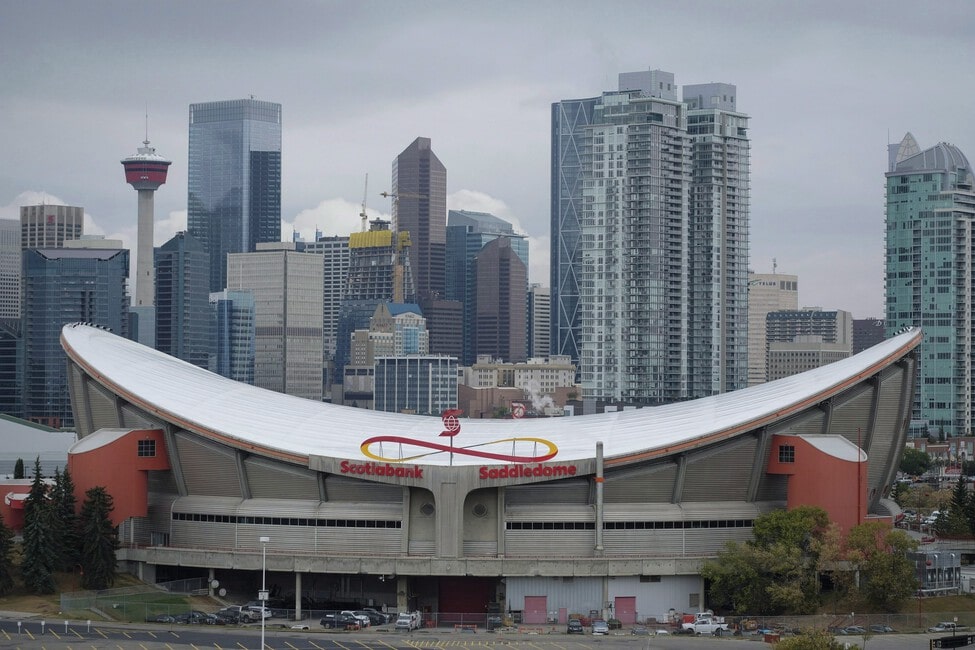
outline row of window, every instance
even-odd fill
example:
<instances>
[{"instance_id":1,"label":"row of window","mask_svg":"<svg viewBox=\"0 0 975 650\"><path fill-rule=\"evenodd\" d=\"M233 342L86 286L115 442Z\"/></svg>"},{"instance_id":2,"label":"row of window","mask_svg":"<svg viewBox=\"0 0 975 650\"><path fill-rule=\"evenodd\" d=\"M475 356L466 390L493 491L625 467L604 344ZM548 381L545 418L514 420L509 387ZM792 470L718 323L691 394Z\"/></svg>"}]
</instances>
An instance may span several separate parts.
<instances>
[{"instance_id":1,"label":"row of window","mask_svg":"<svg viewBox=\"0 0 975 650\"><path fill-rule=\"evenodd\" d=\"M665 521L638 521L604 522L603 530L669 530L719 528L749 528L753 526L753 520L742 519L737 520ZM506 530L595 530L595 522L549 522L507 522Z\"/></svg>"},{"instance_id":2,"label":"row of window","mask_svg":"<svg viewBox=\"0 0 975 650\"><path fill-rule=\"evenodd\" d=\"M402 522L393 520L361 520L339 519L296 518L280 517L263 517L193 513L173 513L171 518L175 521L184 521L259 525L322 527L361 528L402 528Z\"/></svg>"},{"instance_id":3,"label":"row of window","mask_svg":"<svg viewBox=\"0 0 975 650\"><path fill-rule=\"evenodd\" d=\"M244 516L195 513L172 513L172 520L179 521L257 525L322 527L357 528L402 528L402 522L393 520L359 520ZM715 528L748 528L753 526L753 521L749 519L674 521L640 521L604 522L603 530L669 530ZM595 530L595 522L571 521L566 522L547 521L543 522L507 522L506 526L507 530Z\"/></svg>"}]
</instances>

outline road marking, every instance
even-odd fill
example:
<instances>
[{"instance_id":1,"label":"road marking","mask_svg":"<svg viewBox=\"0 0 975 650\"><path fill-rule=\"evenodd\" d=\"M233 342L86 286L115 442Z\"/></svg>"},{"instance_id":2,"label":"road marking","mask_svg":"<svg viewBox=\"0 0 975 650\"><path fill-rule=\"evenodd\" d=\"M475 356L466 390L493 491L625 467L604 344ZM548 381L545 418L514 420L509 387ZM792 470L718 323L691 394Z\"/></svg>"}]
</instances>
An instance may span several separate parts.
<instances>
[{"instance_id":1,"label":"road marking","mask_svg":"<svg viewBox=\"0 0 975 650\"><path fill-rule=\"evenodd\" d=\"M317 645L314 641L309 641L310 644L315 648L319 650L326 650L321 646Z\"/></svg>"},{"instance_id":2,"label":"road marking","mask_svg":"<svg viewBox=\"0 0 975 650\"><path fill-rule=\"evenodd\" d=\"M57 633L53 628L53 626L51 626L50 632L53 636L59 640L61 640L60 636Z\"/></svg>"},{"instance_id":3,"label":"road marking","mask_svg":"<svg viewBox=\"0 0 975 650\"><path fill-rule=\"evenodd\" d=\"M123 630L122 633L125 637L130 639L132 638L131 635Z\"/></svg>"}]
</instances>

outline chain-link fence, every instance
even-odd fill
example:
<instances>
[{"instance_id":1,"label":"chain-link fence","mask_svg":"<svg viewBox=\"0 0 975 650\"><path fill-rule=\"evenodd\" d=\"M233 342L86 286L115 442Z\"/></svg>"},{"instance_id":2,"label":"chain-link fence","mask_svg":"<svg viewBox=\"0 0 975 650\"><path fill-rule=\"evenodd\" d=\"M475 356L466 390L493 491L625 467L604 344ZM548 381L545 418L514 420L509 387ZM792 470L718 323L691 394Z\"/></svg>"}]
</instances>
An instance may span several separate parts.
<instances>
[{"instance_id":1,"label":"chain-link fence","mask_svg":"<svg viewBox=\"0 0 975 650\"><path fill-rule=\"evenodd\" d=\"M137 621L155 621L188 613L191 609L187 596L207 593L208 582L206 578L194 578L170 582L94 591L68 592L61 595L60 602L61 611L65 614L86 619L92 611L107 619L132 622Z\"/></svg>"}]
</instances>

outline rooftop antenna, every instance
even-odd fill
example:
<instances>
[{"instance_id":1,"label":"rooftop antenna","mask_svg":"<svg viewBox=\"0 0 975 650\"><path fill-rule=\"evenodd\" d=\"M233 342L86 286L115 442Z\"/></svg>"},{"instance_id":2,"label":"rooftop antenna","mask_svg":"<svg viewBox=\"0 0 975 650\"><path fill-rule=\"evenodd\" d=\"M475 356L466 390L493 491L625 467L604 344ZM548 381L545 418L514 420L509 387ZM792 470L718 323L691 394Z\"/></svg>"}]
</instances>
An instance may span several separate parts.
<instances>
[{"instance_id":1,"label":"rooftop antenna","mask_svg":"<svg viewBox=\"0 0 975 650\"><path fill-rule=\"evenodd\" d=\"M148 103L146 103L145 116L145 139L144 143L147 147L149 143L148 132Z\"/></svg>"},{"instance_id":2,"label":"rooftop antenna","mask_svg":"<svg viewBox=\"0 0 975 650\"><path fill-rule=\"evenodd\" d=\"M772 263L773 261L773 274L776 274L777 272L777 262L776 258L773 258Z\"/></svg>"}]
</instances>

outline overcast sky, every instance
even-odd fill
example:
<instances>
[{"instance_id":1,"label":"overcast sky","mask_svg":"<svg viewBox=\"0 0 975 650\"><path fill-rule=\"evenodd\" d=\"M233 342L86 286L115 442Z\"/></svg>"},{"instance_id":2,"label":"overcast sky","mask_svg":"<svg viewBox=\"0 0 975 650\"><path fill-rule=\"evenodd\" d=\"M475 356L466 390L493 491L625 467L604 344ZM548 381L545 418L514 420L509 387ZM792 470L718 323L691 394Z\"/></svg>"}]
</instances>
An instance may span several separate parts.
<instances>
[{"instance_id":1,"label":"overcast sky","mask_svg":"<svg viewBox=\"0 0 975 650\"><path fill-rule=\"evenodd\" d=\"M975 159L975 3L968 0L855 2L707 1L508 2L312 1L60 2L7 0L0 7L0 218L18 218L18 206L44 201L84 206L87 232L120 239L134 249L137 193L124 183L120 159L135 153L148 131L153 147L172 160L168 183L156 193L156 245L186 225L188 104L252 96L283 105L282 220L286 238L294 227L309 241L317 228L331 235L356 231L367 173L369 215L388 214L392 160L418 136L431 137L433 150L447 167L448 208L489 211L510 221L532 239L530 281L549 285L550 104L561 99L594 96L617 87L617 73L655 68L674 72L678 84L725 82L737 85L738 108L751 116L751 270L798 274L801 305L853 311L855 317L883 316L884 186L888 145L912 131L922 149L947 140Z\"/></svg>"}]
</instances>

